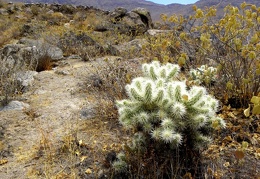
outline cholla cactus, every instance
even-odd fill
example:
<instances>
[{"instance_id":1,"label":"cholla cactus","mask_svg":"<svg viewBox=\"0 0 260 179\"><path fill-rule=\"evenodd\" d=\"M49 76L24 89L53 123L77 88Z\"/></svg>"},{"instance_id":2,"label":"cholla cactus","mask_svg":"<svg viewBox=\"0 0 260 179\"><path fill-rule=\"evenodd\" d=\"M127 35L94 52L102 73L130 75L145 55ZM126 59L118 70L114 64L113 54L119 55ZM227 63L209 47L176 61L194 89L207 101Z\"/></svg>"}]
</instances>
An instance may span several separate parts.
<instances>
[{"instance_id":1,"label":"cholla cactus","mask_svg":"<svg viewBox=\"0 0 260 179\"><path fill-rule=\"evenodd\" d=\"M127 168L126 158L124 153L119 153L117 156L117 160L115 162L114 161L112 165L116 172L125 172Z\"/></svg>"},{"instance_id":2,"label":"cholla cactus","mask_svg":"<svg viewBox=\"0 0 260 179\"><path fill-rule=\"evenodd\" d=\"M145 144L144 141L151 138L159 142L167 143L174 147L181 145L184 138L192 139L193 146L200 148L204 146L210 142L210 137L206 131L208 131L214 127L225 127L225 122L215 114L218 109L218 101L207 93L205 87L194 86L188 89L185 81L178 81L177 78L180 70L180 66L167 63L168 64L161 66L159 62L155 61L150 64L145 64L142 66L143 76L133 79L132 83L126 86L126 89L129 99L125 99L117 102L117 105L119 113L119 120L124 127L129 128L133 128L137 132L135 136L140 136L133 138L133 148L137 148L141 144Z\"/></svg>"},{"instance_id":3,"label":"cholla cactus","mask_svg":"<svg viewBox=\"0 0 260 179\"><path fill-rule=\"evenodd\" d=\"M202 66L196 69L192 69L190 72L190 76L192 80L194 80L196 84L204 84L208 85L211 84L211 83L216 81L217 75L217 68L211 67L206 66L208 65L202 65Z\"/></svg>"}]
</instances>

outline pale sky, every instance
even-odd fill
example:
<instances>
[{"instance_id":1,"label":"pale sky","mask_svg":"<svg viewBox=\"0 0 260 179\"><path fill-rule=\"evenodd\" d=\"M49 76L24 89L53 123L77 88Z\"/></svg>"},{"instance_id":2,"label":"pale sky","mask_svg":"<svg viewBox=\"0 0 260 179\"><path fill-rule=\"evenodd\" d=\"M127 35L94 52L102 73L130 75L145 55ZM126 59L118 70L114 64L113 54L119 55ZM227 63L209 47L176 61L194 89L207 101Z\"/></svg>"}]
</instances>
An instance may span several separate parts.
<instances>
[{"instance_id":1,"label":"pale sky","mask_svg":"<svg viewBox=\"0 0 260 179\"><path fill-rule=\"evenodd\" d=\"M165 5L174 3L185 4L192 4L198 1L199 0L148 0L159 4L165 4Z\"/></svg>"}]
</instances>

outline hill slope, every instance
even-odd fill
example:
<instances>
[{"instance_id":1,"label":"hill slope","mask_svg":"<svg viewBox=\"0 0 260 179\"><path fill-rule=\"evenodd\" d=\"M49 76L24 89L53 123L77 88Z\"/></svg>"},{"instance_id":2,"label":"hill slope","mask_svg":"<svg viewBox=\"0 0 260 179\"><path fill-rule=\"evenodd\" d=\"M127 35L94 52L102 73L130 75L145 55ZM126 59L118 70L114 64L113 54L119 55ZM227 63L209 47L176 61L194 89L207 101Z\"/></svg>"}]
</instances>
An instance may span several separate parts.
<instances>
[{"instance_id":1,"label":"hill slope","mask_svg":"<svg viewBox=\"0 0 260 179\"><path fill-rule=\"evenodd\" d=\"M70 4L75 5L94 6L94 7L106 10L112 10L116 8L117 7L123 7L129 10L139 7L147 8L151 13L153 20L156 21L160 19L160 14L164 13L169 15L174 14L179 14L188 15L193 12L192 11L192 6L193 4L186 5L176 4L177 3L167 5L163 5L144 0L119 0L121 1L115 0L87 0L89 1L81 0L14 0L13 2L36 3L49 3ZM239 6L240 4L244 2L245 0L199 0L199 1L195 3L195 5L201 8L215 5L219 5L218 8L221 9L227 5L230 4L235 6ZM260 1L258 0L246 0L246 1L248 3L254 4L258 6L260 6Z\"/></svg>"}]
</instances>

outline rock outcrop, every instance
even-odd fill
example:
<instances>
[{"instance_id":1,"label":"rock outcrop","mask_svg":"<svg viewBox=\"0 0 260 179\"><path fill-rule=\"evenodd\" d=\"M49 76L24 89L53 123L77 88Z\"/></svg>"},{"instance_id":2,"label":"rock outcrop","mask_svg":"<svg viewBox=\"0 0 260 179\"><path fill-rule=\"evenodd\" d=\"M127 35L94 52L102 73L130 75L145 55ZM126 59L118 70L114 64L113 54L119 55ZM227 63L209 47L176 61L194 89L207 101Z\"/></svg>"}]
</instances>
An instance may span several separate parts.
<instances>
[{"instance_id":1,"label":"rock outcrop","mask_svg":"<svg viewBox=\"0 0 260 179\"><path fill-rule=\"evenodd\" d=\"M46 55L50 57L51 57L52 60L59 60L63 58L63 54L62 50L58 47L50 44L41 40L35 40L26 38L22 38L15 44L8 44L3 47L0 51L0 59L3 61L9 61L8 64L12 63L18 65L16 64L21 64L26 63L31 65L36 64L38 59L42 56Z\"/></svg>"},{"instance_id":2,"label":"rock outcrop","mask_svg":"<svg viewBox=\"0 0 260 179\"><path fill-rule=\"evenodd\" d=\"M47 42L42 39L36 40L25 38L23 38L17 43L22 44L23 44L27 47L33 47L35 48L37 53L36 55L41 56L46 55L50 57L54 60L59 60L63 58L63 51L58 47Z\"/></svg>"},{"instance_id":3,"label":"rock outcrop","mask_svg":"<svg viewBox=\"0 0 260 179\"><path fill-rule=\"evenodd\" d=\"M109 13L109 14L111 25L112 28L117 30L121 33L128 33L134 35L138 34L142 34L146 32L149 29L153 27L153 25L151 17L150 12L143 8L137 8L132 10L132 11L129 12L125 9L120 7L118 8L117 8L113 11Z\"/></svg>"}]
</instances>

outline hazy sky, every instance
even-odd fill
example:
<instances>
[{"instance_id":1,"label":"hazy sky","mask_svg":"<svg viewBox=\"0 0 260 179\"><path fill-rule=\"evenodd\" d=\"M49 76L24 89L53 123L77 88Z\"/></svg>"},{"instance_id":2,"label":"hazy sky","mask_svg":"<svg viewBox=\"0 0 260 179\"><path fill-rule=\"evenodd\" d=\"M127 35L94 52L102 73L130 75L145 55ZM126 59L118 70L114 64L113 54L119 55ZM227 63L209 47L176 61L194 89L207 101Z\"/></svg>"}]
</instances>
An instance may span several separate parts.
<instances>
[{"instance_id":1,"label":"hazy sky","mask_svg":"<svg viewBox=\"0 0 260 179\"><path fill-rule=\"evenodd\" d=\"M165 5L174 3L185 4L192 4L198 1L199 0L148 0L159 4L165 4Z\"/></svg>"}]
</instances>

